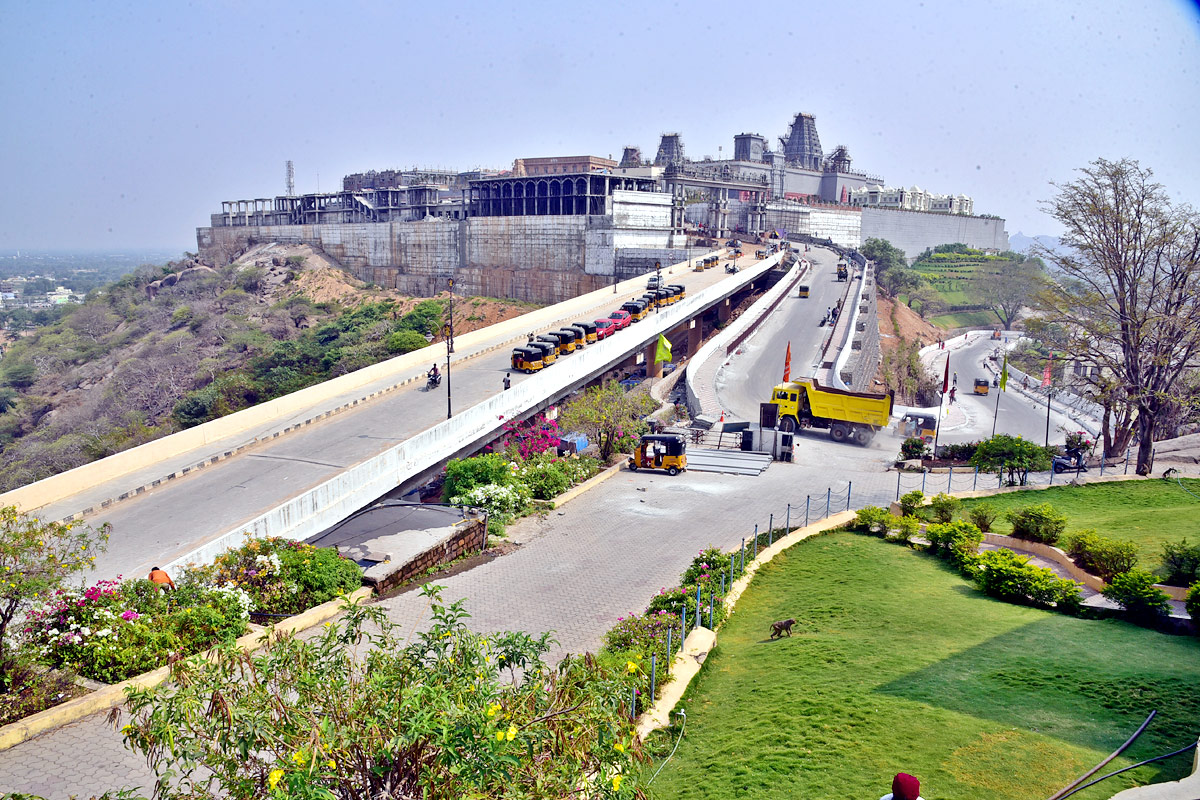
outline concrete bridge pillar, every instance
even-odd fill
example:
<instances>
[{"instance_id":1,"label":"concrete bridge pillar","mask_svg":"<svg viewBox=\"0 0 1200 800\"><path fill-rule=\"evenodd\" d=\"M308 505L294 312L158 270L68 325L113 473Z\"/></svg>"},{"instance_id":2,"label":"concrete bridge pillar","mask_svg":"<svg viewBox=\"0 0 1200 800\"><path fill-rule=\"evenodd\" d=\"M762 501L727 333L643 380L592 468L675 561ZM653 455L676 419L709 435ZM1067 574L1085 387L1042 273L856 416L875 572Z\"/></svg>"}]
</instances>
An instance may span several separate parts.
<instances>
[{"instance_id":1,"label":"concrete bridge pillar","mask_svg":"<svg viewBox=\"0 0 1200 800\"><path fill-rule=\"evenodd\" d=\"M687 355L690 357L695 355L701 346L702 338L703 321L701 317L696 317L690 321L688 330L687 349Z\"/></svg>"},{"instance_id":2,"label":"concrete bridge pillar","mask_svg":"<svg viewBox=\"0 0 1200 800\"><path fill-rule=\"evenodd\" d=\"M657 339L646 346L644 353L646 372L647 378L657 378L662 376L662 362L655 362L655 356L657 345Z\"/></svg>"},{"instance_id":3,"label":"concrete bridge pillar","mask_svg":"<svg viewBox=\"0 0 1200 800\"><path fill-rule=\"evenodd\" d=\"M717 305L717 312L718 322L722 324L726 323L730 318L732 311L732 307L730 298L727 298Z\"/></svg>"}]
</instances>

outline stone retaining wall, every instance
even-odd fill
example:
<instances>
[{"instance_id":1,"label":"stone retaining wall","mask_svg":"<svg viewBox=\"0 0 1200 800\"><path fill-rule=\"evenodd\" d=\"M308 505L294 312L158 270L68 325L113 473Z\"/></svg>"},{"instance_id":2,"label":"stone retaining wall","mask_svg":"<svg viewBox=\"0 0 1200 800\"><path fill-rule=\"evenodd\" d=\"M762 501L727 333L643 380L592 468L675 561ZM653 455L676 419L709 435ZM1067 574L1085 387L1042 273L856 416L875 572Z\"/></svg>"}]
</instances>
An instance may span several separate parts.
<instances>
[{"instance_id":1,"label":"stone retaining wall","mask_svg":"<svg viewBox=\"0 0 1200 800\"><path fill-rule=\"evenodd\" d=\"M364 583L371 586L378 595L405 583L437 566L449 563L463 556L485 550L487 543L487 517L482 519L468 520L466 525L452 535L419 554L395 571L376 582L364 577Z\"/></svg>"}]
</instances>

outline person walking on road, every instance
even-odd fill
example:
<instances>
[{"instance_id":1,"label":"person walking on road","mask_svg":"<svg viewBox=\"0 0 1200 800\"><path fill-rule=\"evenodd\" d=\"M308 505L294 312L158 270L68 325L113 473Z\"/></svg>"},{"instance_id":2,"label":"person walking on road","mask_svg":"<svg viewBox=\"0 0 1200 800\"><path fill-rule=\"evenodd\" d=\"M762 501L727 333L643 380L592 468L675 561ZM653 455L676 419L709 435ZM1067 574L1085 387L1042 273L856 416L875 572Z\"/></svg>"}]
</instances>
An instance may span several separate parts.
<instances>
[{"instance_id":1,"label":"person walking on road","mask_svg":"<svg viewBox=\"0 0 1200 800\"><path fill-rule=\"evenodd\" d=\"M949 392L949 398L951 406L955 402L956 392L956 387L952 386Z\"/></svg>"},{"instance_id":2,"label":"person walking on road","mask_svg":"<svg viewBox=\"0 0 1200 800\"><path fill-rule=\"evenodd\" d=\"M503 380L503 387L506 392L509 389L511 385L510 373L506 373L506 374Z\"/></svg>"},{"instance_id":3,"label":"person walking on road","mask_svg":"<svg viewBox=\"0 0 1200 800\"><path fill-rule=\"evenodd\" d=\"M957 385L957 372L954 372L953 375L952 381L952 385L956 387Z\"/></svg>"}]
</instances>

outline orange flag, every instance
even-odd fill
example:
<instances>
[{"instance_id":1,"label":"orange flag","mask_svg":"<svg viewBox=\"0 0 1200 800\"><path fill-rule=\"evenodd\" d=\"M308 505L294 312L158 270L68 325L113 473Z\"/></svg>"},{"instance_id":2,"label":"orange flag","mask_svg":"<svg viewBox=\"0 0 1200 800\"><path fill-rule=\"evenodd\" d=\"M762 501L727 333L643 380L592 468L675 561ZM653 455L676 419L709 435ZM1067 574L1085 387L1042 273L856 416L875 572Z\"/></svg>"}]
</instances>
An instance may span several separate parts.
<instances>
[{"instance_id":1,"label":"orange flag","mask_svg":"<svg viewBox=\"0 0 1200 800\"><path fill-rule=\"evenodd\" d=\"M790 340L787 346L787 350L785 358L785 363L783 375L783 382L790 382L790 363L791 361Z\"/></svg>"}]
</instances>

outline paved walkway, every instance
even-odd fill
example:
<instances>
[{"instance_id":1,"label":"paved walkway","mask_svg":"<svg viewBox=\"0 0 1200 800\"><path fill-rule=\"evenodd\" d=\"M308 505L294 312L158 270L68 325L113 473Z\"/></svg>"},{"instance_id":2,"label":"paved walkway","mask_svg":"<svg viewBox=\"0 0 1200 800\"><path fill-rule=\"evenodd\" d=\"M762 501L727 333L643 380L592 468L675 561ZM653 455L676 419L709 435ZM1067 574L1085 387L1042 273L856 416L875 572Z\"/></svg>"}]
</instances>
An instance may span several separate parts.
<instances>
[{"instance_id":1,"label":"paved walkway","mask_svg":"<svg viewBox=\"0 0 1200 800\"><path fill-rule=\"evenodd\" d=\"M882 461L862 469L862 451L815 438L802 443L803 464L775 464L758 478L694 473L673 477L624 471L544 519L529 518L512 527L511 537L523 545L513 553L444 580L446 602L466 597L470 627L479 631L518 629L535 634L552 629L559 642L548 658L556 660L566 653L594 650L618 616L641 610L661 587L673 585L696 552L710 544L730 549L752 534L756 523L765 528L772 512L777 526L783 524L787 503L792 503L792 525L803 522L806 494L811 496L810 510L813 520L824 514L827 495L835 512L846 507L847 480L853 480L852 505L885 504L895 495L895 477L882 472ZM38 793L48 798L65 798L127 785L151 786L153 778L141 758L123 749L119 735L106 726L103 714L98 714L0 753L0 790ZM382 602L390 617L406 626L428 622L424 599L414 591ZM840 476L831 487L829 475Z\"/></svg>"}]
</instances>

